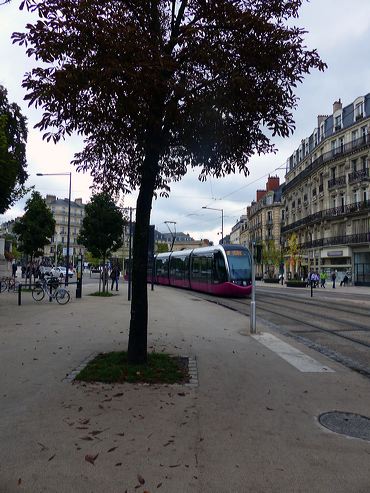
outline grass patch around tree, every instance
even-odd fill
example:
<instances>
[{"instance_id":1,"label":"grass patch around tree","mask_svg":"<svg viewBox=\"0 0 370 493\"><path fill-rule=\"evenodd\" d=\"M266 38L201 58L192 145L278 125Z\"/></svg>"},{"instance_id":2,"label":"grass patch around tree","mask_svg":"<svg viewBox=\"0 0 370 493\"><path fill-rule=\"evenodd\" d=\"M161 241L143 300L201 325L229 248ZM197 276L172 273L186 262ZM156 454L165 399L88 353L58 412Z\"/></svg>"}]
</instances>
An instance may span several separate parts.
<instances>
[{"instance_id":1,"label":"grass patch around tree","mask_svg":"<svg viewBox=\"0 0 370 493\"><path fill-rule=\"evenodd\" d=\"M98 292L90 293L89 296L90 296L109 297L116 296L116 295L112 293L107 291L106 292L102 292L96 291Z\"/></svg>"},{"instance_id":2,"label":"grass patch around tree","mask_svg":"<svg viewBox=\"0 0 370 493\"><path fill-rule=\"evenodd\" d=\"M189 381L188 366L188 358L172 356L162 353L152 353L148 354L148 360L146 365L129 365L127 359L127 351L98 354L77 376L75 380L89 382L118 383L130 382L128 383L160 383L165 384L184 383Z\"/></svg>"}]
</instances>

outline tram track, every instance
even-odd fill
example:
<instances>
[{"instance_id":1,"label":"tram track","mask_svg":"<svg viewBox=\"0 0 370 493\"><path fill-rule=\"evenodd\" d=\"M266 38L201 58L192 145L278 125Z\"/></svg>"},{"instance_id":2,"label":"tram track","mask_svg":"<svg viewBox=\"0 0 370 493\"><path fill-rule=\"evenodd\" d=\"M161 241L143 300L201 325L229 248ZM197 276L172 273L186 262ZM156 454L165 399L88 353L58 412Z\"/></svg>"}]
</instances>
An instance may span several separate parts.
<instances>
[{"instance_id":1,"label":"tram track","mask_svg":"<svg viewBox=\"0 0 370 493\"><path fill-rule=\"evenodd\" d=\"M257 310L257 318L264 324L282 333L286 336L291 337L326 356L363 375L370 378L370 343L344 333L343 329L348 331L348 321L344 321L338 317L330 316L318 312L317 308L324 310L329 308L327 304L321 303L319 307L313 303L306 303L316 309L316 314L321 317L323 323L340 326L341 332L323 326L318 322L307 320L307 315L313 312L302 311L300 306L299 312L303 317L296 316L288 313L298 309L291 304L301 304L301 299L292 300L281 297L285 305L289 300L289 306L284 308L284 313L280 310L271 309L271 304L278 305L281 309L283 304L275 303L271 300L263 300L257 296L256 300ZM249 302L241 299L219 298L197 293L200 298L240 313L249 316ZM368 334L370 326L352 322L351 332L356 331ZM354 305L336 311L343 311L350 315ZM370 316L364 310L359 315L359 319ZM286 325L296 324L298 330L293 330ZM262 313L267 314L265 318ZM331 309L336 310L336 306Z\"/></svg>"},{"instance_id":2,"label":"tram track","mask_svg":"<svg viewBox=\"0 0 370 493\"><path fill-rule=\"evenodd\" d=\"M304 298L301 296L293 298L295 302L298 301L306 305L335 310L339 312L343 312L348 314L348 312L353 311L353 303L344 303L342 300L340 306L337 305L333 308L328 307L328 303L317 299L317 297L313 298ZM286 301L293 302L292 298L288 301L286 295L279 293L268 293L265 291L263 291L263 297L271 299L279 299L286 303ZM356 305L356 315L367 317L370 317L370 309L361 307ZM256 301L265 301L257 295Z\"/></svg>"}]
</instances>

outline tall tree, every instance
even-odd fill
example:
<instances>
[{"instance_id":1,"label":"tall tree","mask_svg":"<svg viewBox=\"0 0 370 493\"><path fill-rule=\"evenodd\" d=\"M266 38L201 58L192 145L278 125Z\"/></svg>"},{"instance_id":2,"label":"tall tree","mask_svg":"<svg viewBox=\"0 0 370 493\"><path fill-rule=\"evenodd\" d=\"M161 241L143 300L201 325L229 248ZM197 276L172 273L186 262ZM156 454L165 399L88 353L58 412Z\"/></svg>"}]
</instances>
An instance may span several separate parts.
<instances>
[{"instance_id":1,"label":"tall tree","mask_svg":"<svg viewBox=\"0 0 370 493\"><path fill-rule=\"evenodd\" d=\"M122 213L113 200L105 191L92 197L91 202L85 206L85 215L77 242L83 245L96 257L103 259L103 266L105 266L106 260L109 254L122 246L122 236L124 224ZM103 280L103 292L105 291L106 283L105 277ZM106 276L105 268L103 272Z\"/></svg>"},{"instance_id":2,"label":"tall tree","mask_svg":"<svg viewBox=\"0 0 370 493\"><path fill-rule=\"evenodd\" d=\"M0 214L4 213L13 203L24 195L28 191L25 187L25 183L28 177L26 170L27 165L26 160L26 149L27 133L26 118L22 115L18 104L8 102L7 93L6 89L0 85Z\"/></svg>"},{"instance_id":3,"label":"tall tree","mask_svg":"<svg viewBox=\"0 0 370 493\"><path fill-rule=\"evenodd\" d=\"M30 256L32 261L34 257L42 255L44 246L50 244L50 238L54 235L55 229L55 220L50 210L47 206L45 201L38 192L34 191L31 196L26 202L25 213L19 221L16 221L13 227L13 232L18 236L18 246L20 251Z\"/></svg>"},{"instance_id":4,"label":"tall tree","mask_svg":"<svg viewBox=\"0 0 370 493\"><path fill-rule=\"evenodd\" d=\"M303 0L132 0L106 0L95 2L72 0L25 0L26 7L37 12L41 20L32 25L28 24L26 33L13 33L14 42L27 45L27 53L43 63L25 76L23 84L28 91L27 100L44 108L43 117L37 125L47 139L57 141L65 135L76 131L85 136L85 148L76 155L74 162L78 170L90 170L97 184L109 183L113 191L139 190L136 208L136 224L133 249L133 284L128 355L130 362L141 363L147 360L147 296L146 277L149 225L153 197L156 193L169 194L169 182L178 180L185 175L188 167L200 167L199 179L203 181L209 176L220 177L238 170L247 175L249 158L253 155L275 151L271 135L288 136L294 128L292 112L298 102L293 89L312 68L324 69L325 65L315 50L308 50L304 44L304 29L292 25L291 18L296 18Z\"/></svg>"}]
</instances>

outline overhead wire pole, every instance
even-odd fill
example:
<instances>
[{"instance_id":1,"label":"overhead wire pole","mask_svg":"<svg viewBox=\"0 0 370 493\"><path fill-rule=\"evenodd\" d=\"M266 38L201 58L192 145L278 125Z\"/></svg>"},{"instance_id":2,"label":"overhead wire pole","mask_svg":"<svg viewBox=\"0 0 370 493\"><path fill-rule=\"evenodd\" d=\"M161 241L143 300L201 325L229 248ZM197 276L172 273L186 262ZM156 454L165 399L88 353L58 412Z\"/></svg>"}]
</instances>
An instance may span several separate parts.
<instances>
[{"instance_id":1,"label":"overhead wire pole","mask_svg":"<svg viewBox=\"0 0 370 493\"><path fill-rule=\"evenodd\" d=\"M205 209L219 211L221 212L221 239L220 244L223 244L224 232L223 228L224 220L224 210L219 208L214 208L206 206L202 206L202 209Z\"/></svg>"},{"instance_id":2,"label":"overhead wire pole","mask_svg":"<svg viewBox=\"0 0 370 493\"><path fill-rule=\"evenodd\" d=\"M166 224L169 231L171 233L172 239L170 251L171 252L173 251L173 247L176 239L176 222L174 221L164 221L165 225ZM173 233L168 225L169 224L174 224L174 231Z\"/></svg>"},{"instance_id":3,"label":"overhead wire pole","mask_svg":"<svg viewBox=\"0 0 370 493\"><path fill-rule=\"evenodd\" d=\"M254 251L254 247L255 245L253 240L251 243L251 266L252 288L251 296L250 311L250 333L252 334L256 334L256 315L255 292L255 268Z\"/></svg>"}]
</instances>

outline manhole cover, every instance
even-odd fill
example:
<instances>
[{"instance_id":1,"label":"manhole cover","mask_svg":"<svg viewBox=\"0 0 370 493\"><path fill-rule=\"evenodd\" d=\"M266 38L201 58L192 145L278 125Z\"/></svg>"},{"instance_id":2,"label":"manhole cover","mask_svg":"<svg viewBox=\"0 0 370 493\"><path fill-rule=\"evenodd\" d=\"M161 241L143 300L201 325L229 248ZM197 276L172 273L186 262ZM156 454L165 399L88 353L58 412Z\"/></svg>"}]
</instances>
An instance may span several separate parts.
<instances>
[{"instance_id":1,"label":"manhole cover","mask_svg":"<svg viewBox=\"0 0 370 493\"><path fill-rule=\"evenodd\" d=\"M320 424L334 432L348 436L370 441L370 418L358 414L335 411L321 414L319 417Z\"/></svg>"}]
</instances>

